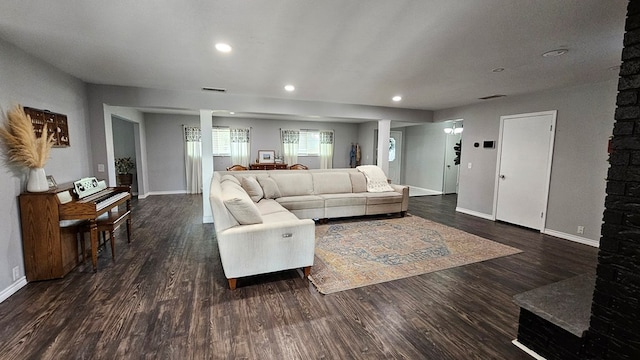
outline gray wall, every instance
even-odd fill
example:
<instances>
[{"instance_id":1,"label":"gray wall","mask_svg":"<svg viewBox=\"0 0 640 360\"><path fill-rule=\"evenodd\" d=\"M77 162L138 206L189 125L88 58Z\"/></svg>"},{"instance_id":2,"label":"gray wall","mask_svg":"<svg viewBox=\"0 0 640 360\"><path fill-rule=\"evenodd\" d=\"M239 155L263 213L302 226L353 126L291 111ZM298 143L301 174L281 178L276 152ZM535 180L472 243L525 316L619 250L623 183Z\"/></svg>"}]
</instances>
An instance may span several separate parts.
<instances>
[{"instance_id":1,"label":"gray wall","mask_svg":"<svg viewBox=\"0 0 640 360\"><path fill-rule=\"evenodd\" d=\"M358 129L358 139L357 141L361 148L361 165L370 165L375 164L376 153L375 152L376 147L374 141L376 140L375 133L378 127L378 121L371 121L369 122L359 124Z\"/></svg>"},{"instance_id":2,"label":"gray wall","mask_svg":"<svg viewBox=\"0 0 640 360\"><path fill-rule=\"evenodd\" d=\"M4 123L6 111L16 104L49 110L67 115L69 124L70 148L53 148L45 170L48 175L53 175L58 183L64 183L86 176L93 175L90 167L91 151L86 120L88 112L84 83L25 53L12 45L0 40L0 104ZM13 283L12 268L18 265L21 278L25 276L23 261L18 195L25 190L26 170L8 163L3 151L0 161L1 166L0 185L0 241L0 299L21 281Z\"/></svg>"},{"instance_id":3,"label":"gray wall","mask_svg":"<svg viewBox=\"0 0 640 360\"><path fill-rule=\"evenodd\" d=\"M492 216L497 158L497 149L472 148L473 141L498 140L500 121L500 116L558 109L546 228L558 232L575 235L578 225L585 226L583 238L599 240L604 204L606 171L608 167L607 143L613 127L617 81L611 81L548 91L522 96L490 101L481 104L438 111L434 114L434 121L464 118L463 147L461 162L458 208ZM472 163L472 168L468 169L467 163Z\"/></svg>"},{"instance_id":4,"label":"gray wall","mask_svg":"<svg viewBox=\"0 0 640 360\"><path fill-rule=\"evenodd\" d=\"M450 123L440 122L411 126L405 128L404 144L405 173L404 182L405 184L435 191L443 191L444 161L445 155L446 135L443 130L445 127L450 126ZM421 164L416 167L415 164Z\"/></svg>"},{"instance_id":5,"label":"gray wall","mask_svg":"<svg viewBox=\"0 0 640 360\"><path fill-rule=\"evenodd\" d=\"M302 121L282 120L241 118L223 117L214 117L213 126L246 127L250 127L252 136L251 143L251 153L253 162L257 155L258 150L273 150L281 154L280 129L303 129L334 130L334 147L333 168L342 168L349 167L349 155L351 143L358 141L358 124ZM306 165L312 168L320 168L320 161L318 156L302 156L298 158L298 163ZM230 157L214 157L214 170L222 170L231 165Z\"/></svg>"},{"instance_id":6,"label":"gray wall","mask_svg":"<svg viewBox=\"0 0 640 360\"><path fill-rule=\"evenodd\" d=\"M185 149L182 125L200 127L200 121L199 116L158 114L146 114L145 116L145 124L147 144L148 173L150 190L152 193L173 192L186 192L185 157Z\"/></svg>"},{"instance_id":7,"label":"gray wall","mask_svg":"<svg viewBox=\"0 0 640 360\"><path fill-rule=\"evenodd\" d=\"M172 192L177 193L186 191L186 183L184 165L184 145L182 131L182 125L199 126L199 116L156 114L147 113L145 117L148 165L150 193ZM250 127L252 131L251 149L252 159L257 155L257 150L271 150L280 151L280 128L297 129L312 129L335 130L334 167L348 167L350 144L358 140L358 125L346 123L325 123L302 121L259 119L224 117L214 117L213 122L214 126L245 127ZM214 170L226 169L231 163L230 157L214 157ZM299 163L307 165L311 168L319 168L319 159L316 155L308 157L299 157Z\"/></svg>"}]
</instances>

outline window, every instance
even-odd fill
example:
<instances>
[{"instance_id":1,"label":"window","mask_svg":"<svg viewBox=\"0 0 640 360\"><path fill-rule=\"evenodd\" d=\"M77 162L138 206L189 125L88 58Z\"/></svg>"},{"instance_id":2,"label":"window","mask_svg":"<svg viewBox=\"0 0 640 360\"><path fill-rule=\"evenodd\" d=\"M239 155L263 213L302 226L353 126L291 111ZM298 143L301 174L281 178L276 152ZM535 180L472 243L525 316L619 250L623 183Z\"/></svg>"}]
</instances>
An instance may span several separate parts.
<instances>
[{"instance_id":1,"label":"window","mask_svg":"<svg viewBox=\"0 0 640 360\"><path fill-rule=\"evenodd\" d=\"M213 156L230 156L230 128L214 127L212 130L212 148Z\"/></svg>"},{"instance_id":2,"label":"window","mask_svg":"<svg viewBox=\"0 0 640 360\"><path fill-rule=\"evenodd\" d=\"M319 155L320 151L320 132L317 130L305 130L301 129L299 132L299 142L298 155L301 156Z\"/></svg>"}]
</instances>

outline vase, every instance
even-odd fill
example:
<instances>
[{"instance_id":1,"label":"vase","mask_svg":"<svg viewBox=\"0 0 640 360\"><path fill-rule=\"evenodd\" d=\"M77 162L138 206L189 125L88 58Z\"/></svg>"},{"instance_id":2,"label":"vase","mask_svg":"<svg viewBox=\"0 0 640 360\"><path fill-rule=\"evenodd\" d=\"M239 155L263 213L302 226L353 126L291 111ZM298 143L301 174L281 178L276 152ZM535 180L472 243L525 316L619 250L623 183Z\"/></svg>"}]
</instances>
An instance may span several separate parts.
<instances>
[{"instance_id":1,"label":"vase","mask_svg":"<svg viewBox=\"0 0 640 360\"><path fill-rule=\"evenodd\" d=\"M43 192L48 190L49 188L44 168L30 168L29 177L27 183L27 191L32 192Z\"/></svg>"}]
</instances>

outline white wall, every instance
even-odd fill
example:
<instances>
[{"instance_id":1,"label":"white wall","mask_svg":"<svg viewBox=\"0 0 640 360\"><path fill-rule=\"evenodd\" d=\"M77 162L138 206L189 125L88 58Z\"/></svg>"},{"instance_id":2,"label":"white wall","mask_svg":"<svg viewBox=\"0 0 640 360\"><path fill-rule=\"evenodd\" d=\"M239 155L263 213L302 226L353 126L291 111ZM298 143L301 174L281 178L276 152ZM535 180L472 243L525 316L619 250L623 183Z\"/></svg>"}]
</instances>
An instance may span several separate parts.
<instances>
[{"instance_id":1,"label":"white wall","mask_svg":"<svg viewBox=\"0 0 640 360\"><path fill-rule=\"evenodd\" d=\"M481 144L483 140L498 140L500 121L500 116L551 110L558 110L546 228L555 234L577 237L577 226L585 226L583 238L595 242L599 241L604 205L606 172L608 168L607 144L613 128L617 80L548 91L522 96L490 101L480 104L438 111L434 115L435 121L459 118L464 118L463 147L461 161L460 185L458 199L458 208L493 217L494 190L497 158L497 149L474 148L472 144L477 141ZM468 163L472 163L472 169L467 168Z\"/></svg>"},{"instance_id":2,"label":"white wall","mask_svg":"<svg viewBox=\"0 0 640 360\"><path fill-rule=\"evenodd\" d=\"M45 167L46 174L54 176L58 184L69 182L85 176L93 175L90 166L91 152L87 120L88 111L84 84L79 80L54 68L47 64L25 53L12 45L0 40L0 106L3 112L2 119L6 121L5 113L15 104L49 110L67 115L69 127L70 148L52 148L51 157ZM25 190L26 170L7 163L4 151L0 159L0 229L0 302L25 284L18 198L19 194ZM19 267L19 280L14 282L12 278L12 269L15 265Z\"/></svg>"}]
</instances>

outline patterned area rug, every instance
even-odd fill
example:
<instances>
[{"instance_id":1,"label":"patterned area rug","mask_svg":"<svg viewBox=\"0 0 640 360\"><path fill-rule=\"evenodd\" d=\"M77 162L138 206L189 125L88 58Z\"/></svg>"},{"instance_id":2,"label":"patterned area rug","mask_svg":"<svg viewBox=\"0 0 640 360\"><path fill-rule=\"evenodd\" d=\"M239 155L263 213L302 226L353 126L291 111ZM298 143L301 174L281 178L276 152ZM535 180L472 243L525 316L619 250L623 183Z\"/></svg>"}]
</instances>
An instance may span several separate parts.
<instances>
[{"instance_id":1,"label":"patterned area rug","mask_svg":"<svg viewBox=\"0 0 640 360\"><path fill-rule=\"evenodd\" d=\"M415 216L408 215L402 218L376 220L350 221L316 226L316 237L315 262L309 278L321 293L326 294L427 273L522 252L515 248L482 238L475 235Z\"/></svg>"}]
</instances>

